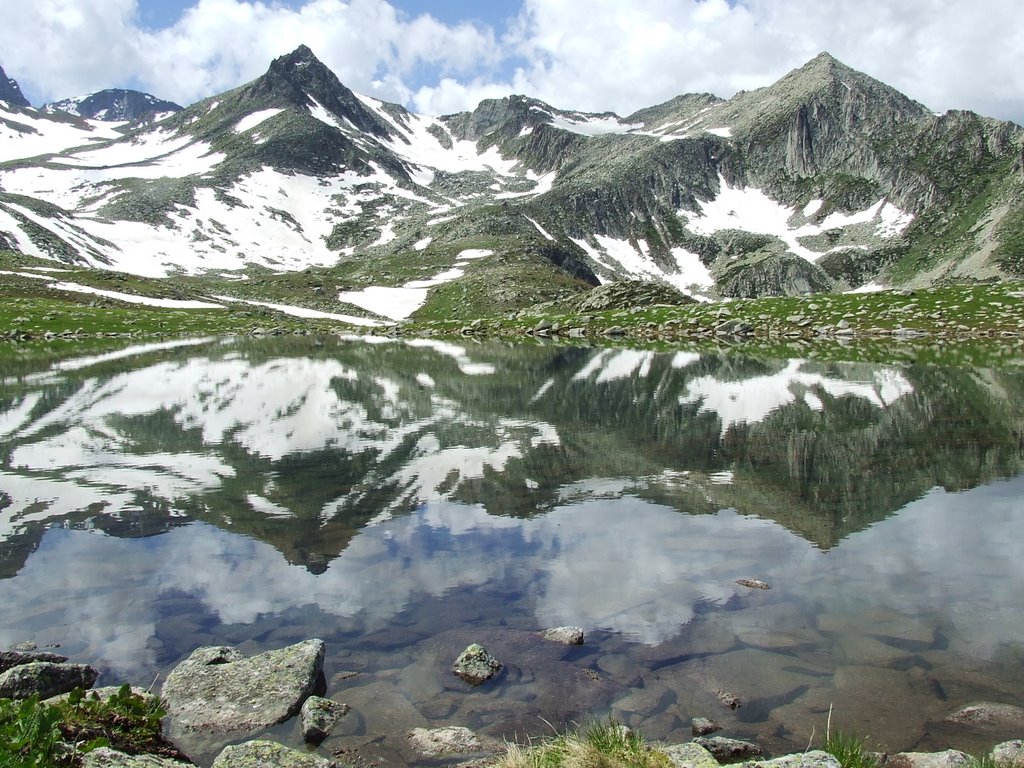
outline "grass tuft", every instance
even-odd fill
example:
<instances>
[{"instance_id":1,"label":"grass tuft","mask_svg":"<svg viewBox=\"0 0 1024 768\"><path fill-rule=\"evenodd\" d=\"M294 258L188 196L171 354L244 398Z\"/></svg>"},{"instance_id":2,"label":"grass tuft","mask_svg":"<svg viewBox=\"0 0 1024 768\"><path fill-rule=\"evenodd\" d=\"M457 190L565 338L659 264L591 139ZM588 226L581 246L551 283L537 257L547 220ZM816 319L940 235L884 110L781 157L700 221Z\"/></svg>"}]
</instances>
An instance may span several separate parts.
<instances>
[{"instance_id":1,"label":"grass tuft","mask_svg":"<svg viewBox=\"0 0 1024 768\"><path fill-rule=\"evenodd\" d=\"M570 732L527 746L509 744L506 754L497 761L494 768L670 768L671 764L666 755L650 747L639 733L613 722L592 724L576 732Z\"/></svg>"},{"instance_id":2,"label":"grass tuft","mask_svg":"<svg viewBox=\"0 0 1024 768\"><path fill-rule=\"evenodd\" d=\"M833 732L828 731L822 745L822 749L836 758L843 768L878 768L878 761L865 749L865 739L838 731Z\"/></svg>"}]
</instances>

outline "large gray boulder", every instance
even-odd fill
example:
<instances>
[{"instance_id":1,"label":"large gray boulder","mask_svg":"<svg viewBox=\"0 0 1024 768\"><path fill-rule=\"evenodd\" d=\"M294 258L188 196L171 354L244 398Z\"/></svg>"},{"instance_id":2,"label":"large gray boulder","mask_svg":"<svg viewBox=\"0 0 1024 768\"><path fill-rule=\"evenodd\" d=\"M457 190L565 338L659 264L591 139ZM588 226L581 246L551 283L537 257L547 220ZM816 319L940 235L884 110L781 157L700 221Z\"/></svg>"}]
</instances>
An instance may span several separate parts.
<instances>
[{"instance_id":1,"label":"large gray boulder","mask_svg":"<svg viewBox=\"0 0 1024 768\"><path fill-rule=\"evenodd\" d=\"M660 750L668 757L674 768L718 768L719 764L713 755L706 749L698 744L692 742L688 743L671 745Z\"/></svg>"},{"instance_id":2,"label":"large gray boulder","mask_svg":"<svg viewBox=\"0 0 1024 768\"><path fill-rule=\"evenodd\" d=\"M82 758L82 768L185 768L188 764L174 759L150 754L130 755L107 747L103 747L85 753Z\"/></svg>"},{"instance_id":3,"label":"large gray boulder","mask_svg":"<svg viewBox=\"0 0 1024 768\"><path fill-rule=\"evenodd\" d=\"M965 768L973 761L968 755L957 750L950 749L940 752L904 752L885 755L880 764L886 768Z\"/></svg>"},{"instance_id":4,"label":"large gray boulder","mask_svg":"<svg viewBox=\"0 0 1024 768\"><path fill-rule=\"evenodd\" d=\"M298 713L303 702L311 695L322 672L325 650L324 641L314 639L247 658L236 649L225 646L199 648L170 673L163 687L162 694L171 722L172 735L199 731L212 734L239 735L280 723Z\"/></svg>"},{"instance_id":5,"label":"large gray boulder","mask_svg":"<svg viewBox=\"0 0 1024 768\"><path fill-rule=\"evenodd\" d=\"M744 764L743 768L842 768L839 762L832 754L819 750L813 750L808 752L788 755L772 759L752 761Z\"/></svg>"},{"instance_id":6,"label":"large gray boulder","mask_svg":"<svg viewBox=\"0 0 1024 768\"><path fill-rule=\"evenodd\" d=\"M25 651L12 650L8 651L0 651L0 673L17 666L40 661L50 662L60 664L67 661L68 657L61 655L47 652Z\"/></svg>"},{"instance_id":7,"label":"large gray boulder","mask_svg":"<svg viewBox=\"0 0 1024 768\"><path fill-rule=\"evenodd\" d=\"M49 698L79 688L90 689L98 677L98 672L90 666L82 664L66 664L47 661L35 661L15 666L0 674L0 698L23 699L38 694L41 699Z\"/></svg>"},{"instance_id":8,"label":"large gray boulder","mask_svg":"<svg viewBox=\"0 0 1024 768\"><path fill-rule=\"evenodd\" d=\"M480 644L472 643L458 657L453 667L453 673L472 685L479 685L490 679L502 668L502 664L485 650Z\"/></svg>"},{"instance_id":9,"label":"large gray boulder","mask_svg":"<svg viewBox=\"0 0 1024 768\"><path fill-rule=\"evenodd\" d=\"M999 768L1024 768L1024 740L1019 739L998 743L992 750L991 756L993 760Z\"/></svg>"},{"instance_id":10,"label":"large gray boulder","mask_svg":"<svg viewBox=\"0 0 1024 768\"><path fill-rule=\"evenodd\" d=\"M291 749L275 742L260 740L256 740L226 747L213 762L212 768L339 768L337 763L324 757Z\"/></svg>"},{"instance_id":11,"label":"large gray boulder","mask_svg":"<svg viewBox=\"0 0 1024 768\"><path fill-rule=\"evenodd\" d=\"M473 754L495 749L500 745L492 739L482 739L466 727L453 726L433 729L415 728L407 736L416 757L430 760L449 756Z\"/></svg>"}]
</instances>

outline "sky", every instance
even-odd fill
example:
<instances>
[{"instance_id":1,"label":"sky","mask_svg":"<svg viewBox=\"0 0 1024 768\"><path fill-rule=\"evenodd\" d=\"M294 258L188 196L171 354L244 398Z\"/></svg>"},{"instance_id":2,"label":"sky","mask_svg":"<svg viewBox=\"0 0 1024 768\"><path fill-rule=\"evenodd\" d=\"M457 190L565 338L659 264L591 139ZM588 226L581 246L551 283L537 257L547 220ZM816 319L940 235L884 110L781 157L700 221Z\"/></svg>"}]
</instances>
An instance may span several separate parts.
<instances>
[{"instance_id":1,"label":"sky","mask_svg":"<svg viewBox=\"0 0 1024 768\"><path fill-rule=\"evenodd\" d=\"M722 97L764 86L826 50L849 65L891 85L934 110L965 109L1024 124L1024 15L1016 0L598 0L93 0L37 0L7 3L0 31L0 63L34 105L110 87L136 88L185 105L259 77L273 59L304 43L352 89L431 115L472 109L482 99L523 92L565 109L626 114L688 92L710 92Z\"/></svg>"}]
</instances>

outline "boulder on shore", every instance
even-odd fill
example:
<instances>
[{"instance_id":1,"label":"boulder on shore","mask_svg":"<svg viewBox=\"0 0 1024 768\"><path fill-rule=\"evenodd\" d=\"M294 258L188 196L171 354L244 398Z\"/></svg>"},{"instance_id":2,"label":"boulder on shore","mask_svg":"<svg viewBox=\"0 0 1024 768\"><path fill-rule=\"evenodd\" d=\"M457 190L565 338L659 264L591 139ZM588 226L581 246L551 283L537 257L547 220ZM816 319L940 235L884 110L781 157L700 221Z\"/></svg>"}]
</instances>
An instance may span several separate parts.
<instances>
[{"instance_id":1,"label":"boulder on shore","mask_svg":"<svg viewBox=\"0 0 1024 768\"><path fill-rule=\"evenodd\" d=\"M698 744L692 742L681 744L671 745L660 749L668 758L674 768L718 768L719 764L713 755L706 749Z\"/></svg>"},{"instance_id":2,"label":"boulder on shore","mask_svg":"<svg viewBox=\"0 0 1024 768\"><path fill-rule=\"evenodd\" d=\"M317 755L298 751L275 742L264 740L256 740L226 747L213 762L212 768L338 768L338 763Z\"/></svg>"},{"instance_id":3,"label":"boulder on shore","mask_svg":"<svg viewBox=\"0 0 1024 768\"><path fill-rule=\"evenodd\" d=\"M85 753L82 757L81 768L186 768L188 764L171 758L148 754L131 755L106 747L102 747Z\"/></svg>"},{"instance_id":4,"label":"boulder on shore","mask_svg":"<svg viewBox=\"0 0 1024 768\"><path fill-rule=\"evenodd\" d=\"M100 674L93 667L82 664L68 664L45 661L35 661L15 666L0 674L0 698L23 699L38 693L41 700L72 691L76 688L90 689Z\"/></svg>"},{"instance_id":5,"label":"boulder on shore","mask_svg":"<svg viewBox=\"0 0 1024 768\"><path fill-rule=\"evenodd\" d=\"M467 728L458 726L452 726L433 729L421 728L415 728L408 735L409 742L417 756L426 759L434 759L448 756L472 754L482 752L489 748L477 735ZM494 748L497 744L490 744L490 748Z\"/></svg>"},{"instance_id":6,"label":"boulder on shore","mask_svg":"<svg viewBox=\"0 0 1024 768\"><path fill-rule=\"evenodd\" d=\"M832 755L821 750L813 750L803 753L787 755L772 759L752 761L744 764L744 768L841 768L839 761Z\"/></svg>"},{"instance_id":7,"label":"boulder on shore","mask_svg":"<svg viewBox=\"0 0 1024 768\"><path fill-rule=\"evenodd\" d=\"M763 752L760 747L752 743L744 741L722 737L712 736L714 737L700 737L693 739L693 742L705 748L721 763L730 763L750 760L752 758L761 756Z\"/></svg>"},{"instance_id":8,"label":"boulder on shore","mask_svg":"<svg viewBox=\"0 0 1024 768\"><path fill-rule=\"evenodd\" d=\"M199 731L218 734L242 734L283 722L299 712L301 705L312 693L322 674L325 646L322 640L314 639L246 658L236 649L225 646L199 648L170 672L161 692L171 721L172 734Z\"/></svg>"},{"instance_id":9,"label":"boulder on shore","mask_svg":"<svg viewBox=\"0 0 1024 768\"><path fill-rule=\"evenodd\" d=\"M991 702L976 702L960 708L946 717L946 721L954 724L966 726L981 730L1016 729L1024 730L1024 708L1016 705Z\"/></svg>"},{"instance_id":10,"label":"boulder on shore","mask_svg":"<svg viewBox=\"0 0 1024 768\"><path fill-rule=\"evenodd\" d=\"M0 651L0 673L4 672L14 667L34 662L39 662L43 661L52 663L61 664L68 661L68 657L58 654L44 652L9 650L11 651Z\"/></svg>"}]
</instances>

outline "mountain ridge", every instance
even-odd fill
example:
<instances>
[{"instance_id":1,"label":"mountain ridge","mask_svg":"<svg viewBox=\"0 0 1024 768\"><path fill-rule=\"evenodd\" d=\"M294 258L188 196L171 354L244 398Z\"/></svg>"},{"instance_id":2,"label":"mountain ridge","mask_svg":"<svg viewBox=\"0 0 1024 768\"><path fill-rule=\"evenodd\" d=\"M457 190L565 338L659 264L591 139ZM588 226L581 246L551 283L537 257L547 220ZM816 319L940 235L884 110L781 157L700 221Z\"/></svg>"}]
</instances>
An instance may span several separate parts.
<instances>
[{"instance_id":1,"label":"mountain ridge","mask_svg":"<svg viewBox=\"0 0 1024 768\"><path fill-rule=\"evenodd\" d=\"M470 111L432 118L351 91L305 45L273 61L261 77L123 135L82 137L37 158L16 157L0 168L0 237L30 255L148 275L329 266L349 288L316 304L382 316L373 290L416 298L414 312L514 311L533 301L562 299L601 282L624 278L655 280L704 298L775 295L1024 276L1024 129L965 111L938 114L824 53L770 85L723 100L710 94L685 94L625 116L560 109L523 94L486 100ZM465 250L490 254L466 263L456 257ZM480 296L460 303L455 294Z\"/></svg>"}]
</instances>

